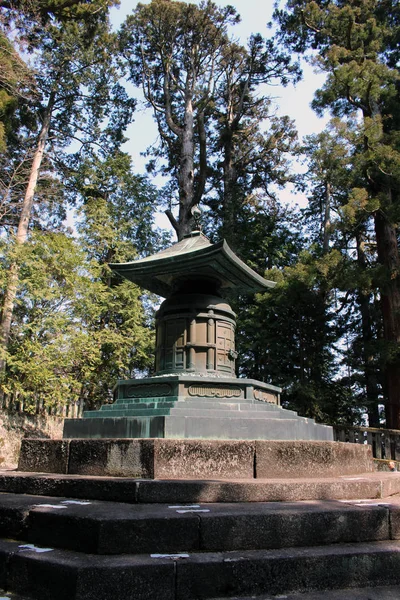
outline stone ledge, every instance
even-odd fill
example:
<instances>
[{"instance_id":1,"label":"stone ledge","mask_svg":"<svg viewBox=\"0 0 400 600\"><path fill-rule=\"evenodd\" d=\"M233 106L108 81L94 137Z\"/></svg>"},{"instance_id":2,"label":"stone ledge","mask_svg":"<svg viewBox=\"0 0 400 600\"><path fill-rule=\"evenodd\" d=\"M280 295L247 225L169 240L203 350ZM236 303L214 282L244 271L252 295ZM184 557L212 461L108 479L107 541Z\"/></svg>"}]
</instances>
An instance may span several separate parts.
<instances>
[{"instance_id":1,"label":"stone ledge","mask_svg":"<svg viewBox=\"0 0 400 600\"><path fill-rule=\"evenodd\" d=\"M12 471L0 471L0 492L48 496L133 503L163 503L234 502L272 502L335 499L339 500L380 499L384 498L391 503L400 504L400 486L400 473L369 473L361 475L330 478L264 479L242 480L152 480L117 477L70 475L34 473L23 473ZM388 497L388 489L392 496Z\"/></svg>"},{"instance_id":2,"label":"stone ledge","mask_svg":"<svg viewBox=\"0 0 400 600\"><path fill-rule=\"evenodd\" d=\"M22 443L18 470L26 472L57 473L144 478L149 479L250 479L320 477L332 477L373 472L372 452L370 446L337 442L305 441L290 441L170 439L157 439L87 439L59 440L25 439Z\"/></svg>"},{"instance_id":3,"label":"stone ledge","mask_svg":"<svg viewBox=\"0 0 400 600\"><path fill-rule=\"evenodd\" d=\"M295 441L291 442L279 441L260 441L255 442L256 453L255 457L257 478L263 478L280 477L279 472L283 473L285 477L291 478L302 477L332 477L362 473L374 472L372 452L370 446L349 443L316 441L310 442Z\"/></svg>"},{"instance_id":4,"label":"stone ledge","mask_svg":"<svg viewBox=\"0 0 400 600\"><path fill-rule=\"evenodd\" d=\"M281 502L263 503L201 503L192 507L155 503L132 506L128 502L80 501L57 497L1 493L0 498L0 513L1 533L3 538L26 541L43 548L58 548L85 553L106 555L166 553L173 553L183 549L187 552L223 552L242 550L260 550L344 543L360 543L396 539L397 530L390 528L391 515L398 512L398 504L388 504L380 505L372 500L362 505L356 501Z\"/></svg>"}]
</instances>

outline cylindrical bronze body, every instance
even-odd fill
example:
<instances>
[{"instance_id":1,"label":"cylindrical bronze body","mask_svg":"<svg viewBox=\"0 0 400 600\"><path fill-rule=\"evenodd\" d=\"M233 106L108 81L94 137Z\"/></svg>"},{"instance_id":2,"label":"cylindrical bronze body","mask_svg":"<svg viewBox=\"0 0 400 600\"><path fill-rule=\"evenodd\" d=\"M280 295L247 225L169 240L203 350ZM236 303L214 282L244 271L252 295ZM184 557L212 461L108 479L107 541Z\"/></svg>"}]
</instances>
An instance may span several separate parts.
<instances>
[{"instance_id":1,"label":"cylindrical bronze body","mask_svg":"<svg viewBox=\"0 0 400 600\"><path fill-rule=\"evenodd\" d=\"M156 315L156 375L165 374L182 374L186 372L203 374L209 376L218 376L235 377L235 314L227 303L220 296L197 293L180 293L172 296L163 302Z\"/></svg>"}]
</instances>

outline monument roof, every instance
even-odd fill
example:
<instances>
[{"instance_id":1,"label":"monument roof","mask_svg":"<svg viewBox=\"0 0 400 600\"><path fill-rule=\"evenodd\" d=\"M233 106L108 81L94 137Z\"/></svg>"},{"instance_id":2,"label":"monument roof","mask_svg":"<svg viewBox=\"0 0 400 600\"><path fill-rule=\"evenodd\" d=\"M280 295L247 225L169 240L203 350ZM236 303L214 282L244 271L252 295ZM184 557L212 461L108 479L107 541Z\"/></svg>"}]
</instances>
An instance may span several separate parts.
<instances>
[{"instance_id":1,"label":"monument roof","mask_svg":"<svg viewBox=\"0 0 400 600\"><path fill-rule=\"evenodd\" d=\"M153 255L127 263L114 263L109 265L112 270L143 288L164 297L169 297L175 289L176 283L187 280L204 279L216 282L222 291L232 289L246 293L262 292L274 286L274 282L265 279L241 261L230 248L225 240L212 244L199 230L187 235L184 239Z\"/></svg>"}]
</instances>

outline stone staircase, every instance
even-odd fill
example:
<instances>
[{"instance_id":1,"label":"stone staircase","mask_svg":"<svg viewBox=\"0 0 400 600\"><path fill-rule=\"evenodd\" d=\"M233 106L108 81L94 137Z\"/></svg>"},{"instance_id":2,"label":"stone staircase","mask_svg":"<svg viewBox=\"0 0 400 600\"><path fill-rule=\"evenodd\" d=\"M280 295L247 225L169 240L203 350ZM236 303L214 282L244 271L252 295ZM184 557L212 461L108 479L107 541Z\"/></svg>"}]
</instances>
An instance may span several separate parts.
<instances>
[{"instance_id":1,"label":"stone staircase","mask_svg":"<svg viewBox=\"0 0 400 600\"><path fill-rule=\"evenodd\" d=\"M343 477L253 480L162 480L9 472L2 472L0 477L0 584L5 598L47 600L198 600L250 598L313 598L331 597L324 591L331 590L332 598L373 598L365 590L370 586L385 586L379 598L400 597L400 473L369 473Z\"/></svg>"}]
</instances>

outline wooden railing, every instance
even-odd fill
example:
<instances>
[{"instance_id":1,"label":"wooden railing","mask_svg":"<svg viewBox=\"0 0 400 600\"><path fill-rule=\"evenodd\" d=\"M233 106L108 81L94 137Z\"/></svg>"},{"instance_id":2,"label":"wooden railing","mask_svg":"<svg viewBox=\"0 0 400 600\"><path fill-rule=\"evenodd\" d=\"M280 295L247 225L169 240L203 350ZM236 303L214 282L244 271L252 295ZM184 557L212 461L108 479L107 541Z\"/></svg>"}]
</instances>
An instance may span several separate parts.
<instances>
[{"instance_id":1,"label":"wooden railing","mask_svg":"<svg viewBox=\"0 0 400 600\"><path fill-rule=\"evenodd\" d=\"M334 438L336 441L356 443L364 444L368 444L372 446L373 457L378 459L395 460L400 461L400 430L395 430L338 425L333 427L334 431Z\"/></svg>"},{"instance_id":2,"label":"wooden railing","mask_svg":"<svg viewBox=\"0 0 400 600\"><path fill-rule=\"evenodd\" d=\"M0 402L0 409L9 413L13 413L37 415L44 415L61 417L66 418L78 418L82 417L83 409L83 401L68 402L62 405L54 406L46 406L43 399L38 399L34 405L30 404L26 406L23 400L18 398L8 396L4 396Z\"/></svg>"}]
</instances>

